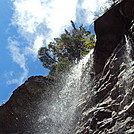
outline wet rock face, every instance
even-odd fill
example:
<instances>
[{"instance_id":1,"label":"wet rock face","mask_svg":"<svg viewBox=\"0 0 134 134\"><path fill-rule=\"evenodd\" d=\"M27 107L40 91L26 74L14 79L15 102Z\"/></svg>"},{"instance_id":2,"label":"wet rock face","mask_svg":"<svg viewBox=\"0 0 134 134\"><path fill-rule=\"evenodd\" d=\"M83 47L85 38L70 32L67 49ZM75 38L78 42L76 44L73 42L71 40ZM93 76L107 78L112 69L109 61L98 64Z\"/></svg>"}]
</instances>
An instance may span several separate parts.
<instances>
[{"instance_id":1,"label":"wet rock face","mask_svg":"<svg viewBox=\"0 0 134 134\"><path fill-rule=\"evenodd\" d=\"M125 42L123 46L122 42L107 61L104 68L103 67L103 72L99 78L96 77L96 79L92 89L88 89L94 91L90 98L88 98L85 106L82 110L81 116L79 118L76 129L76 134L133 134L134 132L134 118L133 114L134 110L134 66L133 61L126 53L126 46ZM128 61L129 57L132 61ZM120 49L121 45L123 47ZM134 44L129 44L132 45Z\"/></svg>"},{"instance_id":2,"label":"wet rock face","mask_svg":"<svg viewBox=\"0 0 134 134\"><path fill-rule=\"evenodd\" d=\"M95 21L95 30L97 38L97 40L94 53L95 54L94 61L94 65L96 74L100 73L102 71L106 61L109 58L113 51L119 43L124 35L125 33L126 35L128 31L131 23L134 18L134 2L133 0L129 0L129 1L124 0L123 2L113 7L107 12L105 14Z\"/></svg>"},{"instance_id":3,"label":"wet rock face","mask_svg":"<svg viewBox=\"0 0 134 134\"><path fill-rule=\"evenodd\" d=\"M54 82L50 79L40 76L35 76L37 77L32 76L34 77L31 77L22 85L16 89L11 97L8 102L7 102L2 106L0 106L0 134L31 134L33 128L31 127L34 127L33 124L38 116L39 114L40 116L41 106L38 104L42 104L40 102L42 98L46 103L47 103L52 93L52 86ZM28 129L29 131L29 132L27 131Z\"/></svg>"},{"instance_id":4,"label":"wet rock face","mask_svg":"<svg viewBox=\"0 0 134 134\"><path fill-rule=\"evenodd\" d=\"M134 132L134 118L133 114L134 110L134 60L133 58L134 54L133 41L131 38L131 41L127 44L127 41L121 41L116 48L112 54L108 59L106 63L100 76L95 76L96 79L93 86L92 85L92 89L88 89L93 91L93 94L91 98L88 98L85 106L82 110L82 113L76 129L76 134L133 134ZM130 44L129 45L130 51L128 51L127 45Z\"/></svg>"},{"instance_id":5,"label":"wet rock face","mask_svg":"<svg viewBox=\"0 0 134 134\"><path fill-rule=\"evenodd\" d=\"M76 130L76 134L133 134L134 132L134 73L134 24L130 27L129 23L130 23L128 18L133 18L133 14L130 13L134 6L132 0L126 1L124 0L124 2L114 7L101 17L95 22L97 37L97 42L95 50L95 69L97 75L95 77L94 85L87 90L92 90L93 92L87 100L83 108L77 124ZM117 7L120 7L123 6L122 9L126 18L123 20L124 16L121 16L119 11ZM126 34L129 40L129 41L125 38L124 34ZM112 17L114 21L109 21Z\"/></svg>"}]
</instances>

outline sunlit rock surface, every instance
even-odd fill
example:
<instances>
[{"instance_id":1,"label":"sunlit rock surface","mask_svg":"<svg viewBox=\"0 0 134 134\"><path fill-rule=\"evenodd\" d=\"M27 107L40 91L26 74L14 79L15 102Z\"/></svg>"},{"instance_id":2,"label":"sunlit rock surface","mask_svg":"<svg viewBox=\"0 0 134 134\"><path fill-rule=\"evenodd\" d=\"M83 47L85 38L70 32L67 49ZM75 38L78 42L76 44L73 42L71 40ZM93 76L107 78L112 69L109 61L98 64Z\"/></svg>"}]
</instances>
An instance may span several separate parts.
<instances>
[{"instance_id":1,"label":"sunlit rock surface","mask_svg":"<svg viewBox=\"0 0 134 134\"><path fill-rule=\"evenodd\" d=\"M100 76L96 77L96 80L93 86L88 89L94 91L94 94L91 94L85 105L85 107L83 107L81 115L77 124L76 133L77 134L133 134L134 132L134 100L134 63L132 59L129 58L133 55L126 54L126 44L124 44L120 43L118 47L110 57L106 63Z\"/></svg>"},{"instance_id":2,"label":"sunlit rock surface","mask_svg":"<svg viewBox=\"0 0 134 134\"><path fill-rule=\"evenodd\" d=\"M93 92L87 100L87 103L83 102L85 106L82 109L81 115L77 124L76 130L76 134L134 134L134 30L133 23L132 19L134 19L133 8L134 10L134 1L131 0L127 1L124 0L124 2L112 8L95 22L95 27L97 35L97 42L95 50L95 73L96 73L94 85L90 88ZM120 8L123 11L119 11Z\"/></svg>"}]
</instances>

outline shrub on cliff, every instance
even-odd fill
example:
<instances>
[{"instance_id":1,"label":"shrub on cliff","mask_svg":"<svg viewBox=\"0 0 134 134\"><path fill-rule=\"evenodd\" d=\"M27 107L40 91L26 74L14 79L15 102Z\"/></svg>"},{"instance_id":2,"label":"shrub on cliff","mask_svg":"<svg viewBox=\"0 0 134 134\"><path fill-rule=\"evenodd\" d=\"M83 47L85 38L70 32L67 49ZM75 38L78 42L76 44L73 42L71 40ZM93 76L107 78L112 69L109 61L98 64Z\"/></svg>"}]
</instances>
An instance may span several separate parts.
<instances>
[{"instance_id":1,"label":"shrub on cliff","mask_svg":"<svg viewBox=\"0 0 134 134\"><path fill-rule=\"evenodd\" d=\"M44 67L50 69L50 73L53 74L57 74L63 72L67 67L69 65L77 63L81 58L81 57L85 55L94 47L95 43L95 36L91 34L91 32L86 30L82 25L77 29L73 21L71 21L72 26L72 30L70 32L65 29L65 33L61 34L62 35L58 38L54 38L54 41L49 43L48 46L49 47L41 47L38 52L38 57Z\"/></svg>"}]
</instances>

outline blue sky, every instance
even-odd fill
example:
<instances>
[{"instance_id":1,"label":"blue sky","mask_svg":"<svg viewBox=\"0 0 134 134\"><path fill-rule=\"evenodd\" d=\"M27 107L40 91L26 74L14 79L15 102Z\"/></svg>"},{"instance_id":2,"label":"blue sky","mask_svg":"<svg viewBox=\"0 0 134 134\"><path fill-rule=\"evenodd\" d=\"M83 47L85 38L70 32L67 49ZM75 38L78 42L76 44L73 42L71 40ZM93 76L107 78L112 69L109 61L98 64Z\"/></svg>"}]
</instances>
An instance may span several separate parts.
<instances>
[{"instance_id":1,"label":"blue sky","mask_svg":"<svg viewBox=\"0 0 134 134\"><path fill-rule=\"evenodd\" d=\"M93 26L88 25L92 24L96 14L100 16L100 9L102 12L101 5L107 6L104 3L108 0L95 0L91 4L91 0L31 0L0 0L0 66L1 64L0 71L0 104L8 100L14 90L25 81L28 77L37 75L41 75L45 76L48 74L49 70L43 68L37 57L37 52L40 47L50 42L54 37L58 37L63 32L65 28L69 28L70 20L73 20L76 24L78 26L82 24L88 29L93 31Z\"/></svg>"},{"instance_id":2,"label":"blue sky","mask_svg":"<svg viewBox=\"0 0 134 134\"><path fill-rule=\"evenodd\" d=\"M33 59L32 57L28 56L26 58L27 61L26 65L28 72L21 82L20 83L16 81L15 83L16 78L17 79L20 80L20 78L23 72L23 70L17 63L13 61L11 51L10 53L9 46L9 38L13 38L14 37L21 42L25 42L27 43L24 38L19 35L18 36L17 28L16 26L12 26L11 23L11 19L13 15L13 5L11 1L9 1L1 0L0 3L0 25L0 66L1 64L0 71L0 104L8 100L12 93L15 88L16 88L29 77L33 75L44 75L44 76L48 74L48 70L43 68L41 64L37 58ZM12 81L13 79L14 81L14 82Z\"/></svg>"}]
</instances>

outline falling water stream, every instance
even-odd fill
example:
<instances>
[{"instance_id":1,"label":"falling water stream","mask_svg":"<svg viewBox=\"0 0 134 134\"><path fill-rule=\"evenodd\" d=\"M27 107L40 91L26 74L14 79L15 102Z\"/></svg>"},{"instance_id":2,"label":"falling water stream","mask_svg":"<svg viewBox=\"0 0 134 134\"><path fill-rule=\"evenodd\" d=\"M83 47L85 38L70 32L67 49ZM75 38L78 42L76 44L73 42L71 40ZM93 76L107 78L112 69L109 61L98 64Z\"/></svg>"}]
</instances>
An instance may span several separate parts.
<instances>
[{"instance_id":1,"label":"falling water stream","mask_svg":"<svg viewBox=\"0 0 134 134\"><path fill-rule=\"evenodd\" d=\"M130 78L133 70L133 67L132 66L134 62L133 62L131 53L132 49L132 45L131 47L132 43L129 37L125 36L125 50L123 58L124 59L124 63L125 63L127 68L126 69L124 73L123 71L123 75L121 76L123 76L122 80L127 82L127 80L128 82Z\"/></svg>"},{"instance_id":2,"label":"falling water stream","mask_svg":"<svg viewBox=\"0 0 134 134\"><path fill-rule=\"evenodd\" d=\"M93 50L91 50L91 52L87 55L76 65L71 68L67 74L62 77L62 80L57 84L60 86L55 86L55 92L51 95L50 102L48 102L48 105L46 102L41 104L42 110L42 114L39 115L38 121L33 128L32 133L35 134L74 134L77 117L76 111L81 99L82 94L89 92L87 93L91 92L86 90L89 89L85 86L90 86L91 83L92 85L93 79L91 78L93 73L92 69L93 59L92 53L93 55ZM36 130L34 129L35 127L36 129Z\"/></svg>"},{"instance_id":3,"label":"falling water stream","mask_svg":"<svg viewBox=\"0 0 134 134\"><path fill-rule=\"evenodd\" d=\"M87 83L91 82L89 72L91 72L92 67L93 55L92 57L93 50L91 50L91 52L87 55L76 65L70 69L70 70L58 84L60 86L55 87L55 90L58 90L58 93L53 92L51 103L50 101L49 105L45 104L44 105L44 110L45 114L40 115L38 121L43 124L43 128L42 129L39 125L39 130L35 130L38 131L33 133L40 134L74 134L75 122L77 118L76 116L77 114L75 113L77 106L78 106L80 97L83 92L85 92L81 85L87 85ZM85 73L85 76L83 76L83 73L86 71L87 74L88 72L88 77ZM46 110L47 108L47 113L46 114ZM86 86L85 89L86 91Z\"/></svg>"},{"instance_id":4,"label":"falling water stream","mask_svg":"<svg viewBox=\"0 0 134 134\"><path fill-rule=\"evenodd\" d=\"M81 101L81 97L83 99L81 96L86 93L90 94L90 90L89 86L91 86L94 81L93 73L92 68L93 62L93 58L92 53L93 55L93 49L89 54L84 57L79 63L71 68L70 69L68 73L62 77L61 81L59 82L57 86L54 86L54 91L51 96L50 101L46 103L42 101L42 106L41 104L42 109L42 113L39 115L37 125L36 124L32 127L37 129L35 130L33 129L32 133L35 134L74 134L75 132L75 127L78 117L77 115L80 113L76 112L77 108ZM130 96L132 93L131 89L131 85L129 83L129 79L133 78L132 74L133 68L134 70L133 61L131 55L131 43L127 37L125 37L125 42L126 42L125 46L125 50L122 59L123 59L122 64L126 66L126 69L121 72L120 76L118 81L120 85L124 85L126 87L125 94Z\"/></svg>"},{"instance_id":5,"label":"falling water stream","mask_svg":"<svg viewBox=\"0 0 134 134\"><path fill-rule=\"evenodd\" d=\"M132 91L131 88L132 88L130 83L130 79L131 80L133 76L132 76L134 68L134 61L132 59L132 52L131 54L132 50L132 43L130 38L126 36L125 37L125 43L126 41L125 46L126 49L124 57L125 63L127 66L126 70L124 71L122 75L122 80L121 78L122 82L122 83L126 83L124 85L125 88L126 86L126 95L132 95Z\"/></svg>"}]
</instances>

